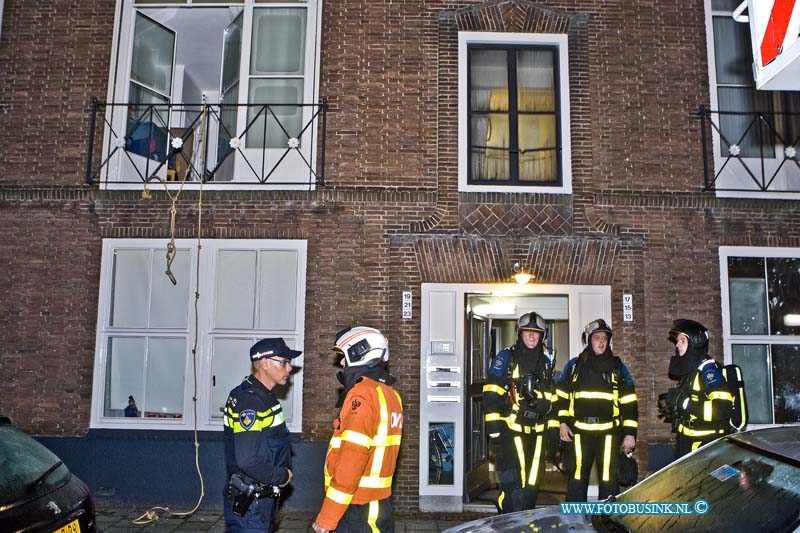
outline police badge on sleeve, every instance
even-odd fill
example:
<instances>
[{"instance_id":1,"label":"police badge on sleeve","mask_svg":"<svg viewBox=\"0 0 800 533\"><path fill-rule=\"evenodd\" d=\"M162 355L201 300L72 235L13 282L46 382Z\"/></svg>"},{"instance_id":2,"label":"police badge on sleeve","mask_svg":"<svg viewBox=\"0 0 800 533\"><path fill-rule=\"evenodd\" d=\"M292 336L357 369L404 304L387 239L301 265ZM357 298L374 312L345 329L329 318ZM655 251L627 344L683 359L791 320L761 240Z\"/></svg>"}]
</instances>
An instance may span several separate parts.
<instances>
[{"instance_id":1,"label":"police badge on sleeve","mask_svg":"<svg viewBox=\"0 0 800 533\"><path fill-rule=\"evenodd\" d=\"M252 428L255 422L256 418L255 410L248 409L241 412L239 416L239 420L240 424L244 430L248 430Z\"/></svg>"}]
</instances>

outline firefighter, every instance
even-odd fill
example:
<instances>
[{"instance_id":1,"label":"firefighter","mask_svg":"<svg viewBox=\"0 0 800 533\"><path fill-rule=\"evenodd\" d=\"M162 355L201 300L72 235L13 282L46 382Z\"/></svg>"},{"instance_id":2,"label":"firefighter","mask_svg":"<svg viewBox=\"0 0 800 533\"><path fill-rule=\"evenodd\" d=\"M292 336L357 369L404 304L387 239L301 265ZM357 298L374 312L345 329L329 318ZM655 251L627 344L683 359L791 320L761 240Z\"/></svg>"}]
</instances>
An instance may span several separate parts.
<instances>
[{"instance_id":1,"label":"firefighter","mask_svg":"<svg viewBox=\"0 0 800 533\"><path fill-rule=\"evenodd\" d=\"M344 387L337 405L341 410L333 425L334 432L329 445L325 463L325 499L312 527L318 533L324 533L335 530L341 533L359 532L372 533L393 531L394 525L391 501L392 481L401 442L403 411L400 395L391 387L396 380L386 370L389 353L387 340L378 330L367 327L346 328L337 334L334 350L342 357L341 363L345 368L336 375Z\"/></svg>"},{"instance_id":2,"label":"firefighter","mask_svg":"<svg viewBox=\"0 0 800 533\"><path fill-rule=\"evenodd\" d=\"M626 366L611 350L610 343L613 332L604 319L597 319L586 325L582 337L585 348L578 357L571 359L565 366L556 388L561 441L567 443L565 451L568 477L566 500L572 502L586 501L592 464L596 464L599 487L599 499L603 500L619 491L617 471L620 443L624 454L629 455L635 448L638 424L638 407L634 383Z\"/></svg>"},{"instance_id":3,"label":"firefighter","mask_svg":"<svg viewBox=\"0 0 800 533\"><path fill-rule=\"evenodd\" d=\"M292 477L289 435L281 405L271 390L277 385L285 385L293 368L291 360L302 353L287 346L282 338L267 338L257 342L250 349L252 374L230 392L224 412L224 442L226 466L228 481L224 493L224 515L226 530L234 533L255 532L272 532L271 518L280 489L288 484Z\"/></svg>"},{"instance_id":4,"label":"firefighter","mask_svg":"<svg viewBox=\"0 0 800 533\"><path fill-rule=\"evenodd\" d=\"M496 473L501 489L497 504L500 514L535 508L545 457L544 438L554 397L554 385L552 377L552 362L545 353L543 346L546 334L546 324L543 318L533 311L522 315L517 322L516 328L517 338L515 345L500 352L493 358L483 390L486 428L495 460Z\"/></svg>"},{"instance_id":5,"label":"firefighter","mask_svg":"<svg viewBox=\"0 0 800 533\"><path fill-rule=\"evenodd\" d=\"M675 346L675 353L671 358L668 371L670 379L678 381L675 394L670 395L671 408L674 415L673 426L676 433L675 456L679 458L702 445L730 432L730 421L734 400L719 364L708 353L709 336L708 331L703 325L693 320L679 319L674 321L668 337Z\"/></svg>"}]
</instances>

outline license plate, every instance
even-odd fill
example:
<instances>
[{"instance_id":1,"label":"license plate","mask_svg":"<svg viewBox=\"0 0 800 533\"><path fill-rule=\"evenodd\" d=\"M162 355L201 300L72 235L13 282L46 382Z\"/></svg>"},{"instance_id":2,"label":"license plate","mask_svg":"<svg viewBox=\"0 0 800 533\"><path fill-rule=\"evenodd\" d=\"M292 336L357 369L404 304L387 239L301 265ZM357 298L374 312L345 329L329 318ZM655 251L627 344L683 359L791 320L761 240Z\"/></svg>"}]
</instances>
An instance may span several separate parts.
<instances>
[{"instance_id":1,"label":"license plate","mask_svg":"<svg viewBox=\"0 0 800 533\"><path fill-rule=\"evenodd\" d=\"M80 525L77 519L54 531L53 533L81 533Z\"/></svg>"}]
</instances>

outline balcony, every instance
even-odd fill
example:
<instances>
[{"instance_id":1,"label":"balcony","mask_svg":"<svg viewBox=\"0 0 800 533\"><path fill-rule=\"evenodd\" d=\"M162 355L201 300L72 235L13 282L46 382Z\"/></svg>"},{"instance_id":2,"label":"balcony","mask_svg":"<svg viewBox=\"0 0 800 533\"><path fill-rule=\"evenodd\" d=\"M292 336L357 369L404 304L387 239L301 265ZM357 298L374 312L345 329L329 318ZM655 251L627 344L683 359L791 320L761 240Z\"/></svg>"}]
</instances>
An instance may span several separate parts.
<instances>
[{"instance_id":1,"label":"balcony","mask_svg":"<svg viewBox=\"0 0 800 533\"><path fill-rule=\"evenodd\" d=\"M237 104L181 104L109 103L92 99L85 178L87 183L105 188L135 189L154 182L178 186L204 183L213 189L236 188L268 188L308 190L324 185L326 123L328 104L324 99L316 103L293 104L279 103Z\"/></svg>"},{"instance_id":2,"label":"balcony","mask_svg":"<svg viewBox=\"0 0 800 533\"><path fill-rule=\"evenodd\" d=\"M800 113L758 112L734 112L710 110L701 105L698 115L700 121L704 168L704 191L713 191L725 196L773 197L778 194L787 197L800 196Z\"/></svg>"}]
</instances>

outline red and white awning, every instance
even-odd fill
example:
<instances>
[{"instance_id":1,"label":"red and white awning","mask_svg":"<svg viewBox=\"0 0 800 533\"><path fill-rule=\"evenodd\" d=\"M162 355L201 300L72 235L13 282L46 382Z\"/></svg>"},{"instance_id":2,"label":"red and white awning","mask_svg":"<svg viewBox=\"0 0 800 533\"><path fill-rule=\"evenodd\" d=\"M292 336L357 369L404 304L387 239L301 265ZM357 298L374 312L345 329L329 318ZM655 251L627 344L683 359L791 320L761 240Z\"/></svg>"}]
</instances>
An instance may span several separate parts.
<instances>
[{"instance_id":1,"label":"red and white awning","mask_svg":"<svg viewBox=\"0 0 800 533\"><path fill-rule=\"evenodd\" d=\"M800 90L800 42L797 37L800 32L800 0L745 0L734 13L734 18L738 21L749 21L754 61L754 72L757 89L765 90ZM746 6L748 17L740 16Z\"/></svg>"}]
</instances>

